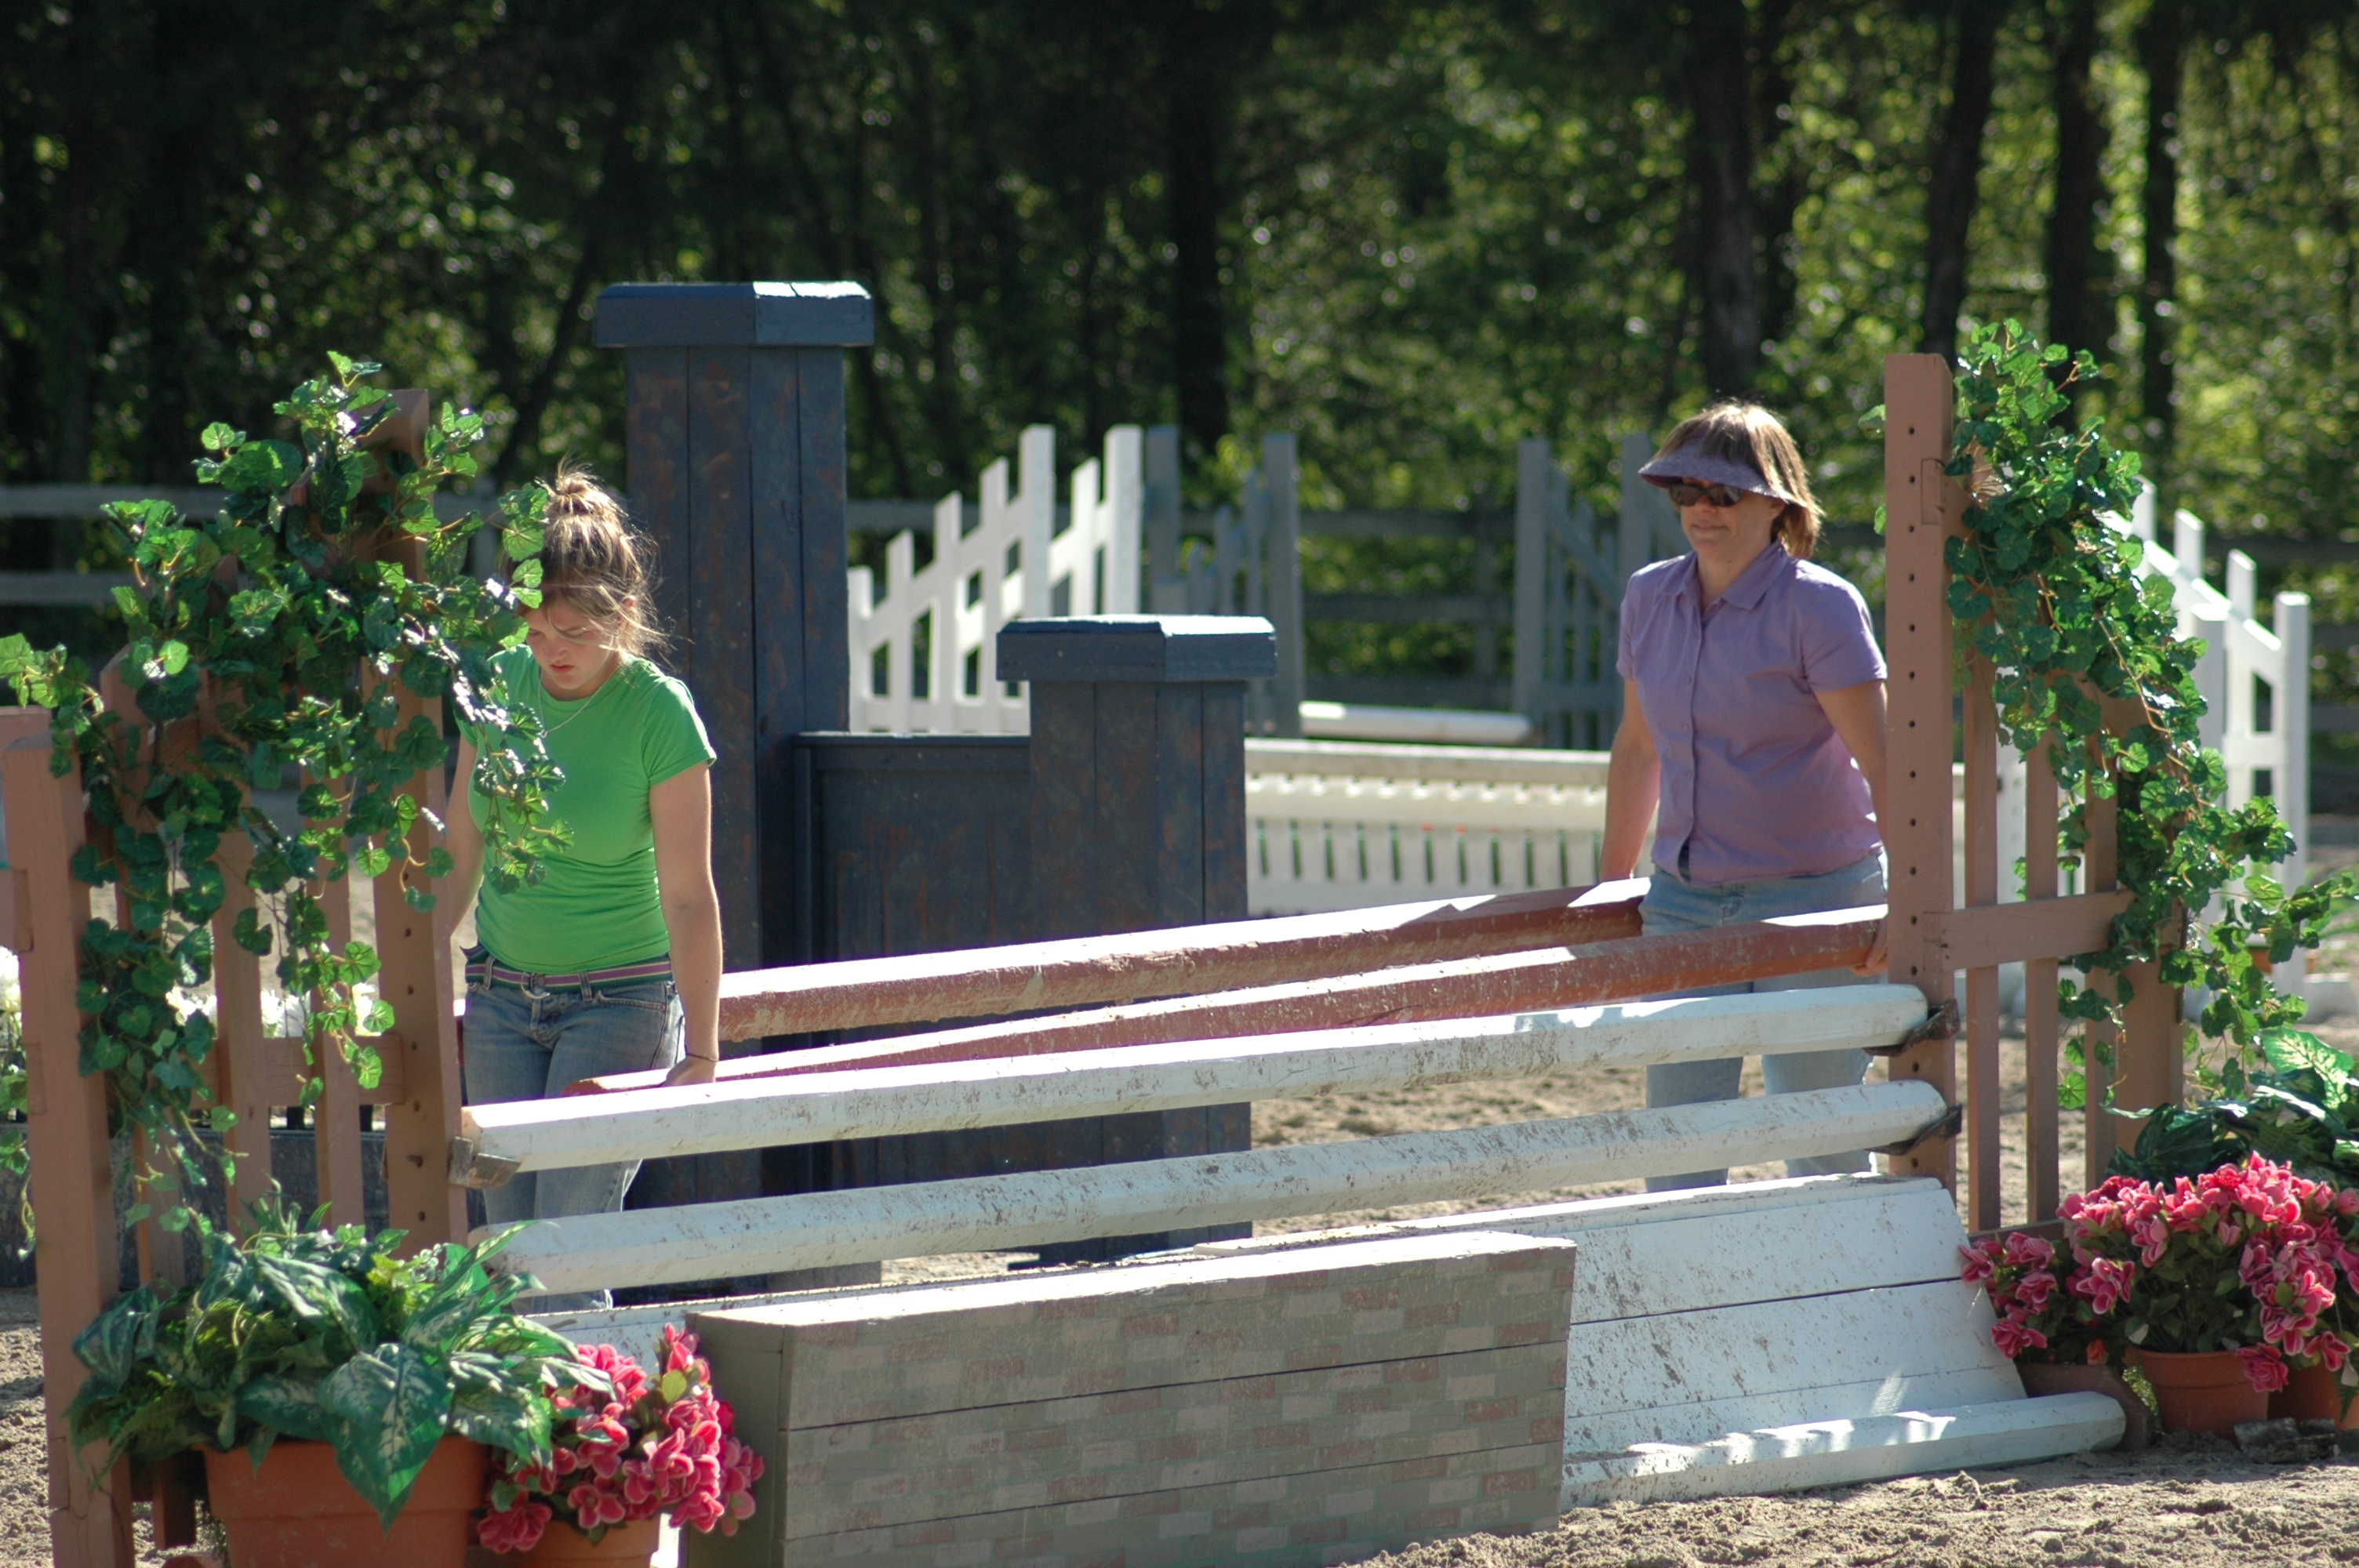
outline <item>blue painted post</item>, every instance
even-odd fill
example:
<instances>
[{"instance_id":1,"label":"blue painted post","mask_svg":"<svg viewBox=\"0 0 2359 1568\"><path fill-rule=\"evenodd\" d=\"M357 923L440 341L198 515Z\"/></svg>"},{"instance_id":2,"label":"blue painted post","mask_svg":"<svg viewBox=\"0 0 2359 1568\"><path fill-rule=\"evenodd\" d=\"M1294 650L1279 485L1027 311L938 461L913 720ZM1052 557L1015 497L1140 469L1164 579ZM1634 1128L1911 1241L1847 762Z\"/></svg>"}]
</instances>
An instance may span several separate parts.
<instances>
[{"instance_id":1,"label":"blue painted post","mask_svg":"<svg viewBox=\"0 0 2359 1568\"><path fill-rule=\"evenodd\" d=\"M1106 616L1013 622L998 634L996 669L1003 677L1030 681L1031 862L1036 939L1113 933L1245 919L1246 884L1244 752L1245 682L1276 675L1281 657L1270 622L1258 617ZM1093 1124L1054 1124L1029 1130L1049 1146L1035 1165L1093 1164L1242 1150L1250 1146L1250 1104L1242 1103L1182 1111L1109 1116ZM1043 1262L1112 1257L1236 1234L1203 1231L1070 1244L1043 1252Z\"/></svg>"},{"instance_id":2,"label":"blue painted post","mask_svg":"<svg viewBox=\"0 0 2359 1568\"><path fill-rule=\"evenodd\" d=\"M793 961L792 892L798 884L791 762L796 733L842 729L848 718L843 350L874 342L872 299L853 283L617 284L599 296L594 342L627 354L627 483L634 520L658 547L658 611L677 640L671 664L693 693L720 757L713 769L713 858L728 967L742 969ZM759 1195L763 1186L758 1152L651 1164L636 1184L633 1206Z\"/></svg>"}]
</instances>

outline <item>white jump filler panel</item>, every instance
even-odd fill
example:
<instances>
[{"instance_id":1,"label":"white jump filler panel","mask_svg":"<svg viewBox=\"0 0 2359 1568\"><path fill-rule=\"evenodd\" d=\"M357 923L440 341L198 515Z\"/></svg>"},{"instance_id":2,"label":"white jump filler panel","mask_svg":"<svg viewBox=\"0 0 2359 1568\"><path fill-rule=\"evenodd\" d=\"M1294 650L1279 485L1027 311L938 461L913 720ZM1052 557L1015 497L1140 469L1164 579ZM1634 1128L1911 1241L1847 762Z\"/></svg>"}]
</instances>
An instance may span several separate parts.
<instances>
[{"instance_id":1,"label":"white jump filler panel","mask_svg":"<svg viewBox=\"0 0 2359 1568\"><path fill-rule=\"evenodd\" d=\"M1797 1489L2049 1456L2111 1444L2121 1435L2122 1413L2110 1399L2084 1394L2027 1400L2012 1364L1991 1345L1988 1299L1956 1277L1964 1234L1950 1195L1933 1180L1833 1176L1487 1211L1365 1229L1359 1236L1474 1229L1571 1238L1581 1249L1568 1341L1564 1505ZM1299 1237L1213 1244L1205 1250L1243 1250L1306 1240Z\"/></svg>"}]
</instances>

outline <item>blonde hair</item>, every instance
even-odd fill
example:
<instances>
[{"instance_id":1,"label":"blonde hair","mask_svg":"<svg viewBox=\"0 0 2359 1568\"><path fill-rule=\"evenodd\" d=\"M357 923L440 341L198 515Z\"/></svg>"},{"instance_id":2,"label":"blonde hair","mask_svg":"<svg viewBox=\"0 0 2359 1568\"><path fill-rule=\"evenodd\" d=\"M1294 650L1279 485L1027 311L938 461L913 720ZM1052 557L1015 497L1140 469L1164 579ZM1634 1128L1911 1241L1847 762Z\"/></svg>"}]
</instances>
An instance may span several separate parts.
<instances>
[{"instance_id":1,"label":"blonde hair","mask_svg":"<svg viewBox=\"0 0 2359 1568\"><path fill-rule=\"evenodd\" d=\"M652 613L652 543L630 526L620 500L598 482L591 470L570 460L561 462L553 480L540 481L546 498L542 548L532 557L541 563L541 593L564 599L605 634L607 645L640 657L661 649L669 640ZM503 559L503 576L511 576L517 562Z\"/></svg>"},{"instance_id":2,"label":"blonde hair","mask_svg":"<svg viewBox=\"0 0 2359 1568\"><path fill-rule=\"evenodd\" d=\"M1810 490L1806 464L1789 431L1775 415L1756 405L1726 398L1677 425L1656 456L1658 460L1679 451L1693 449L1698 455L1746 465L1761 475L1785 506L1773 527L1773 534L1797 559L1810 558L1822 524L1822 514Z\"/></svg>"}]
</instances>

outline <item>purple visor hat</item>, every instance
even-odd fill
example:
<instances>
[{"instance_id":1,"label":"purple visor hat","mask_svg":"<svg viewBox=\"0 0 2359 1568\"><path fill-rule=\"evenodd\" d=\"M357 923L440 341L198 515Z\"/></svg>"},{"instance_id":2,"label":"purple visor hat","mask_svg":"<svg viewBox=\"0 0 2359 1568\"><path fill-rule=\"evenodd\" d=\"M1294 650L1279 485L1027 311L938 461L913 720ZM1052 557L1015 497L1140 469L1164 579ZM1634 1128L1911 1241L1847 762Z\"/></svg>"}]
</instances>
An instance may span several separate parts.
<instances>
[{"instance_id":1,"label":"purple visor hat","mask_svg":"<svg viewBox=\"0 0 2359 1568\"><path fill-rule=\"evenodd\" d=\"M1782 501L1791 501L1779 487L1746 463L1735 460L1709 456L1688 446L1653 459L1640 470L1640 478L1660 488L1682 481L1702 485L1723 484L1738 490L1763 494Z\"/></svg>"}]
</instances>

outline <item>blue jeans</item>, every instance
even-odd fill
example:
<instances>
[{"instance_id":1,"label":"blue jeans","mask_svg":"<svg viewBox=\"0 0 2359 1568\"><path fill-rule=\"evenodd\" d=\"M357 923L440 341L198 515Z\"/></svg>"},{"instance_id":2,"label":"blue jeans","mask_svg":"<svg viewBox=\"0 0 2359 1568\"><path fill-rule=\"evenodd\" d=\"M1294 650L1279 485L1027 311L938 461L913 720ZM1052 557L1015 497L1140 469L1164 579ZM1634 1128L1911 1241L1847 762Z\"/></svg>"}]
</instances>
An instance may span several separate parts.
<instances>
[{"instance_id":1,"label":"blue jeans","mask_svg":"<svg viewBox=\"0 0 2359 1568\"><path fill-rule=\"evenodd\" d=\"M1643 934L1654 935L1707 929L1784 916L1880 903L1886 899L1886 868L1881 850L1831 873L1701 887L1657 867L1641 910ZM1649 1108L1738 1098L1743 1057L1648 1066L1646 1099ZM1774 1094L1854 1086L1863 1081L1869 1062L1864 1051L1849 1049L1767 1055L1762 1059L1766 1089ZM1832 969L1752 982L1739 982L1673 993L1681 997L1729 995L1881 982L1842 969ZM1786 1163L1788 1176L1867 1172L1872 1166L1865 1152L1792 1159ZM1669 1191L1725 1184L1724 1169L1647 1179L1647 1191Z\"/></svg>"},{"instance_id":2,"label":"blue jeans","mask_svg":"<svg viewBox=\"0 0 2359 1568\"><path fill-rule=\"evenodd\" d=\"M484 1104L553 1098L574 1081L603 1075L668 1067L678 1060L684 1045L684 1015L671 980L651 979L604 987L580 985L551 990L536 979L528 988L484 981L469 985L464 1032L464 1076L468 1103ZM490 1225L620 1211L638 1162L521 1173L482 1195ZM592 1310L611 1305L610 1292L603 1291L532 1297L527 1304L535 1312Z\"/></svg>"}]
</instances>

